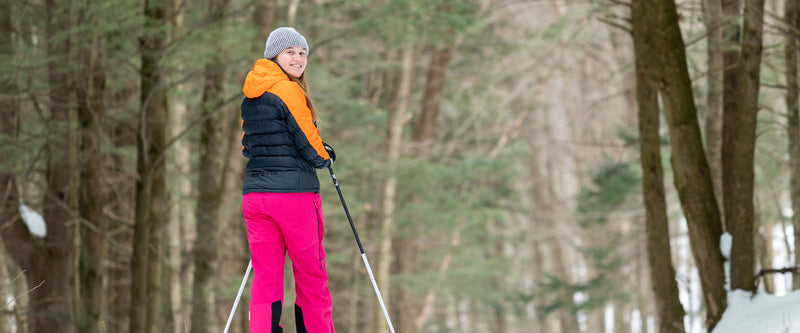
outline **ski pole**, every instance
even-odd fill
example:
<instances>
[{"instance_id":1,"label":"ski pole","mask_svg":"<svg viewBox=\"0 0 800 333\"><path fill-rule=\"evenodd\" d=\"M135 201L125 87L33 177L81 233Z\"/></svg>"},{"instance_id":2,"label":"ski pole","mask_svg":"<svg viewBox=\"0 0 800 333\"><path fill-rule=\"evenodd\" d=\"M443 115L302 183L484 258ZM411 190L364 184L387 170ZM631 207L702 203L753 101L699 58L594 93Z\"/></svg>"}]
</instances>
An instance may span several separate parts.
<instances>
[{"instance_id":1,"label":"ski pole","mask_svg":"<svg viewBox=\"0 0 800 333\"><path fill-rule=\"evenodd\" d=\"M330 164L328 168L345 212L347 217L353 234L357 243L363 261L368 273L371 282L388 325L391 333L395 333L391 320L385 306L380 292L361 242L346 204L339 186L339 183Z\"/></svg>"},{"instance_id":2,"label":"ski pole","mask_svg":"<svg viewBox=\"0 0 800 333\"><path fill-rule=\"evenodd\" d=\"M248 265L247 269L235 300L230 314L226 325L223 333L227 333L231 324L233 318L241 296L244 288L246 285L252 266L252 259Z\"/></svg>"}]
</instances>

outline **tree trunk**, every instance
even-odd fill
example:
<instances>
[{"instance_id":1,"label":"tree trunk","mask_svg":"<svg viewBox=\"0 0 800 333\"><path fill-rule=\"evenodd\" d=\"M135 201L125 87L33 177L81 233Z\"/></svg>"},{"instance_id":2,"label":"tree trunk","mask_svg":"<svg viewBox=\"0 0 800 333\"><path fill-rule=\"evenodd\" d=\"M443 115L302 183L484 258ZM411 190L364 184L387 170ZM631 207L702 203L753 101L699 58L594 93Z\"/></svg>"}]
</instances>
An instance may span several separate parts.
<instances>
[{"instance_id":1,"label":"tree trunk","mask_svg":"<svg viewBox=\"0 0 800 333\"><path fill-rule=\"evenodd\" d=\"M14 163L8 159L1 159L0 164L0 236L2 236L2 243L13 262L23 270L30 270L31 237L21 219L18 207L19 201L14 171L15 167ZM0 90L9 97L0 99L0 146L18 146L17 137L18 109L16 83L7 76L0 76ZM10 1L0 0L0 65L5 70L7 64L11 64L11 60L14 54L13 43L13 31L11 7ZM0 281L3 285L4 291L13 289L8 280L7 267L5 258L7 254L3 253L3 264L0 268L4 279ZM9 328L0 328L4 332L8 332L11 328L11 322L18 318L12 317L9 311L8 317L3 319L0 324ZM25 332L24 327L19 327L20 331ZM16 321L17 325L21 326L21 321ZM12 311L16 312L16 305Z\"/></svg>"},{"instance_id":2,"label":"tree trunk","mask_svg":"<svg viewBox=\"0 0 800 333\"><path fill-rule=\"evenodd\" d=\"M63 61L70 54L70 40L62 35L70 29L69 3L48 0L47 5L47 54L50 59L62 59L62 61L52 61L47 64L48 71L50 114L49 135L47 139L47 163L46 172L47 186L42 214L47 226L47 233L44 238L34 240L30 270L25 270L30 288L42 284L39 288L33 289L30 295L31 311L30 332L73 332L73 326L71 314L72 308L70 281L70 231L67 226L72 222L73 217L70 211L70 178L72 170L63 163L69 160L70 149L69 130L71 95L70 77L67 72L69 60Z\"/></svg>"},{"instance_id":3,"label":"tree trunk","mask_svg":"<svg viewBox=\"0 0 800 333\"><path fill-rule=\"evenodd\" d=\"M162 119L163 125L158 125L162 128L151 137L153 143L158 142L158 149L161 153L160 161L155 161L152 165L151 201L148 217L151 223L149 248L147 260L147 287L146 292L147 322L146 333L156 333L161 328L168 328L166 321L169 315L169 309L163 306L168 303L166 299L170 296L163 287L164 281L164 269L166 262L166 252L168 245L165 235L167 220L169 215L168 194L166 183L166 166L163 162L166 144L166 136L169 125L167 110L167 103L165 98L163 110L157 111L165 113L154 117Z\"/></svg>"},{"instance_id":4,"label":"tree trunk","mask_svg":"<svg viewBox=\"0 0 800 333\"><path fill-rule=\"evenodd\" d=\"M630 311L629 306L627 302L620 301L616 301L612 303L614 307L614 333L631 333Z\"/></svg>"},{"instance_id":5,"label":"tree trunk","mask_svg":"<svg viewBox=\"0 0 800 333\"><path fill-rule=\"evenodd\" d=\"M426 323L433 313L436 302L437 291L442 285L445 275L449 269L453 257L453 253L460 245L460 235L464 222L459 222L452 234L448 250L443 257L439 266L437 275L435 281L426 292L425 295L424 301L419 309L419 313L416 317L412 317L414 325L413 332L422 332Z\"/></svg>"},{"instance_id":6,"label":"tree trunk","mask_svg":"<svg viewBox=\"0 0 800 333\"><path fill-rule=\"evenodd\" d=\"M10 265L0 267L5 272L23 272L31 270L31 259L33 244L33 238L22 221L19 209L20 200L16 180L16 174L17 167L15 159L0 159L0 235L4 247L9 257L17 267ZM17 83L8 76L0 76L0 91L4 91L7 97L0 99L0 146L9 147L19 146L19 108ZM0 1L0 67L4 73L12 63L14 55L12 12L11 1ZM8 313L8 322L15 322L17 332L22 333L28 332L20 310L27 311L28 303L25 298L19 297L19 304L15 305ZM19 281L7 286L10 295L21 295L26 294L28 289L27 284ZM11 273L7 275L17 276L22 274Z\"/></svg>"},{"instance_id":7,"label":"tree trunk","mask_svg":"<svg viewBox=\"0 0 800 333\"><path fill-rule=\"evenodd\" d=\"M715 196L719 210L723 212L722 203L722 162L721 158L722 142L723 102L723 79L724 73L722 7L721 0L705 0L703 4L703 13L707 34L707 55L708 59L707 82L708 87L707 102L707 110L705 127L706 139L706 154L713 183Z\"/></svg>"},{"instance_id":8,"label":"tree trunk","mask_svg":"<svg viewBox=\"0 0 800 333\"><path fill-rule=\"evenodd\" d=\"M199 151L199 173L198 178L204 181L197 186L198 198L195 209L196 231L197 236L194 248L194 278L192 299L191 333L206 333L217 327L215 322L214 291L214 278L218 272L217 254L219 250L218 241L219 213L225 187L225 168L230 136L225 135L224 126L229 123L225 118L230 112L220 112L219 108L222 104L222 98L225 67L221 60L223 51L217 45L208 45L218 51L205 68L205 78L201 97L203 121L200 134ZM207 20L208 24L218 23L224 16L228 1L213 1L208 4Z\"/></svg>"},{"instance_id":9,"label":"tree trunk","mask_svg":"<svg viewBox=\"0 0 800 333\"><path fill-rule=\"evenodd\" d=\"M149 0L144 3L145 30L140 38L141 66L140 115L137 136L137 173L133 255L131 259L131 298L129 331L150 333L154 331L159 319L161 304L160 300L162 232L166 215L166 193L164 183L164 154L168 124L167 91L165 85L166 74L160 63L164 52L165 32L156 30L169 23L165 19L169 4L165 1L154 4Z\"/></svg>"},{"instance_id":10,"label":"tree trunk","mask_svg":"<svg viewBox=\"0 0 800 333\"><path fill-rule=\"evenodd\" d=\"M690 78L688 72L684 45L679 27L675 3L671 0L659 0L657 5L649 22L655 22L656 31L652 41L660 60L659 73L659 88L662 93L672 146L672 163L674 172L675 184L688 225L691 246L694 258L697 264L707 310L706 326L711 331L726 308L725 275L723 269L723 258L719 249L720 238L722 231L719 211L715 199L712 182L702 143Z\"/></svg>"},{"instance_id":11,"label":"tree trunk","mask_svg":"<svg viewBox=\"0 0 800 333\"><path fill-rule=\"evenodd\" d=\"M407 47L402 49L402 68L400 82L394 104L390 109L390 113L387 118L387 152L385 165L387 176L383 189L383 201L381 207L382 218L378 258L379 258L376 275L376 281L383 291L384 304L391 304L390 289L390 269L393 257L391 252L394 224L394 212L396 204L396 198L397 178L395 168L399 159L402 143L402 132L409 103L411 90L414 49L409 42ZM384 333L389 331L382 311L379 306L374 308L376 312L374 325L376 332Z\"/></svg>"},{"instance_id":12,"label":"tree trunk","mask_svg":"<svg viewBox=\"0 0 800 333\"><path fill-rule=\"evenodd\" d=\"M526 140L531 148L532 153L527 168L532 186L530 195L533 203L529 212L531 220L529 234L538 236L539 240L534 242L534 260L540 262L536 267L541 271L568 284L572 283L567 259L562 250L562 242L557 235L572 233L563 229L563 225L558 223L559 210L563 209L568 206L559 200L563 196L558 193L559 187L554 180L563 176L559 174L561 169L555 166L553 154L546 144L555 134L549 119L545 119L536 131L527 131ZM553 314L552 319L544 316L544 312L537 313L542 319L544 326L552 325L551 331L555 332L574 333L580 332L573 292L564 287L557 290L541 291L553 294L552 299L539 298L535 305L538 311L555 302L562 304ZM536 284L541 285L542 277L538 277Z\"/></svg>"},{"instance_id":13,"label":"tree trunk","mask_svg":"<svg viewBox=\"0 0 800 333\"><path fill-rule=\"evenodd\" d=\"M419 332L415 324L416 320L415 315L418 310L424 307L422 301L418 295L420 292L413 292L406 286L395 286L391 293L393 296L393 309L396 314L393 321L396 331L412 333ZM395 236L392 241L393 249L392 253L396 254L393 258L392 270L403 275L413 275L419 269L418 264L420 257L420 250L415 238L416 237L406 235L402 236ZM414 229L413 235L421 235L425 232L422 226L416 225L412 225L408 227Z\"/></svg>"},{"instance_id":14,"label":"tree trunk","mask_svg":"<svg viewBox=\"0 0 800 333\"><path fill-rule=\"evenodd\" d=\"M13 225L21 224L18 207L19 204L16 185L14 181L14 164L7 159L1 159L0 164L0 230L5 237L5 230L14 229ZM17 135L18 108L16 82L8 76L0 76L0 90L9 97L0 99L0 146L13 146L17 145L16 139ZM6 64L11 64L14 55L13 40L12 10L10 1L0 0L0 65L4 71ZM4 244L8 247L7 241L4 236ZM13 247L7 250L12 253Z\"/></svg>"},{"instance_id":15,"label":"tree trunk","mask_svg":"<svg viewBox=\"0 0 800 333\"><path fill-rule=\"evenodd\" d=\"M105 236L109 224L102 211L107 198L102 185L105 170L101 150L101 125L105 112L102 98L105 87L105 74L101 64L102 52L100 36L90 36L88 40L82 41L82 46L79 50L79 58L82 62L80 66L82 75L78 76L79 81L76 87L77 103L81 137L80 153L79 212L83 220L80 236L82 240L80 255L81 304L85 318L80 322L79 331L89 333L102 332L106 305L104 281L105 277L106 241ZM86 8L82 8L83 13L78 14L82 24L93 24L82 20L87 17Z\"/></svg>"},{"instance_id":16,"label":"tree trunk","mask_svg":"<svg viewBox=\"0 0 800 333\"><path fill-rule=\"evenodd\" d=\"M737 99L739 80L738 70L740 55L740 46L739 42L740 34L740 29L738 21L740 16L741 0L720 0L722 9L723 41L722 40L723 56L723 116L721 164L724 169L726 154L727 144L735 140L736 131L726 130L725 128L731 126L732 117L728 116L730 114L735 114L737 109ZM728 184L724 170L722 173L722 193L717 195L722 197L722 216L723 230L728 230L728 226L726 210L727 200L726 196L729 192L727 188ZM734 135L733 138L726 137L726 135Z\"/></svg>"},{"instance_id":17,"label":"tree trunk","mask_svg":"<svg viewBox=\"0 0 800 333\"><path fill-rule=\"evenodd\" d=\"M288 26L294 26L295 24L299 2L299 0L289 0L289 2L287 12L287 18Z\"/></svg>"},{"instance_id":18,"label":"tree trunk","mask_svg":"<svg viewBox=\"0 0 800 333\"><path fill-rule=\"evenodd\" d=\"M546 272L545 263L545 257L543 249L544 245L542 240L535 236L530 241L532 263L530 273L531 279L535 279L536 276L543 275L542 273ZM552 331L549 319L540 314L541 309L537 308L535 303L533 306L535 312L535 326L531 327L538 333L551 333ZM539 235L541 226L539 226L535 223L529 223L529 235ZM531 290L531 295L537 291L537 287L533 286L530 286ZM524 210L533 212L536 209L532 206L530 206Z\"/></svg>"},{"instance_id":19,"label":"tree trunk","mask_svg":"<svg viewBox=\"0 0 800 333\"><path fill-rule=\"evenodd\" d=\"M14 297L12 285L13 283L9 275L7 267L10 267L7 258L5 251L0 251L0 284L2 284L2 292L10 297ZM8 304L4 307L5 313L0 319L0 333L11 333L15 325L14 318L12 315L16 305L12 306ZM0 218L3 218L3 207L0 207ZM0 175L0 186L1 186L3 179ZM7 199L4 197L0 197L0 200Z\"/></svg>"},{"instance_id":20,"label":"tree trunk","mask_svg":"<svg viewBox=\"0 0 800 333\"><path fill-rule=\"evenodd\" d=\"M261 40L266 41L276 19L277 0L267 0L263 1L258 1L255 6L255 10L253 10L253 21L259 29L258 30L259 32L256 40ZM263 45L260 43L253 43L260 46L256 48L263 52Z\"/></svg>"},{"instance_id":21,"label":"tree trunk","mask_svg":"<svg viewBox=\"0 0 800 333\"><path fill-rule=\"evenodd\" d=\"M185 257L183 244L189 244L188 239L193 239L194 235L188 236L185 231L196 226L193 217L194 207L179 199L192 197L192 178L197 176L192 172L187 174L186 170L192 170L190 147L191 143L187 140L177 140L170 146L173 152L169 157L168 163L171 167L166 170L169 192L175 199L169 210L164 227L162 276L161 280L165 290L160 297L164 316L163 321L158 328L160 333L177 333L188 332L190 323L184 310L184 301L183 296L186 291L190 290L192 281L189 273L192 267L184 270L183 263ZM166 136L172 138L180 137L186 125L187 114L186 109L187 101L183 99L169 100L169 123ZM188 11L183 9L183 3L172 2L168 14L171 26L168 39L172 40L185 27L184 23ZM188 67L182 61L176 68L176 72L182 72ZM166 84L171 85L175 83L168 78ZM191 89L197 86L191 83Z\"/></svg>"},{"instance_id":22,"label":"tree trunk","mask_svg":"<svg viewBox=\"0 0 800 333\"><path fill-rule=\"evenodd\" d=\"M431 54L425 84L424 94L421 105L421 111L412 138L415 147L419 148L419 155L430 158L430 146L436 130L436 118L440 107L444 86L444 81L447 65L452 57L452 46L446 45L441 49L436 49ZM436 298L436 291L432 288L426 292L426 296L423 300L406 288L400 288L398 297L400 313L396 321L396 330L406 332L420 332L429 315ZM394 241L398 253L404 253L396 257L401 274L415 274L418 264L420 249L414 236L404 236ZM440 266L439 273L440 278L448 268L451 255L449 251L444 257ZM415 225L416 233L425 234L424 226ZM417 198L410 198L406 200L413 202ZM455 230L454 234L458 234L459 230ZM415 314L421 310L420 316Z\"/></svg>"},{"instance_id":23,"label":"tree trunk","mask_svg":"<svg viewBox=\"0 0 800 333\"><path fill-rule=\"evenodd\" d=\"M636 288L636 292L638 296L634 301L635 309L638 309L639 315L638 325L632 328L635 331L642 333L649 333L649 321L651 314L651 305L656 302L652 279L647 277L650 273L649 262L649 257L641 256L637 259L636 270L636 278L638 281ZM641 253L648 253L646 235L638 241L637 250ZM655 325L660 325L657 319Z\"/></svg>"},{"instance_id":24,"label":"tree trunk","mask_svg":"<svg viewBox=\"0 0 800 333\"><path fill-rule=\"evenodd\" d=\"M650 276L657 311L659 332L684 332L683 318L685 313L679 299L679 293L671 258L670 236L665 195L661 150L660 126L658 101L657 70L658 59L653 39L658 37L653 30L652 18L656 15L652 11L657 9L646 4L644 0L634 0L632 4L632 21L636 75L636 92L638 108L641 165L643 170L642 179L642 190L645 206L645 229L648 261L650 266Z\"/></svg>"},{"instance_id":25,"label":"tree trunk","mask_svg":"<svg viewBox=\"0 0 800 333\"><path fill-rule=\"evenodd\" d=\"M494 319L489 321L488 325L491 331L500 332L508 332L507 323L505 310L502 306L498 306L493 308L490 319Z\"/></svg>"},{"instance_id":26,"label":"tree trunk","mask_svg":"<svg viewBox=\"0 0 800 333\"><path fill-rule=\"evenodd\" d=\"M754 271L767 268L774 268L773 264L775 257L775 252L772 248L772 232L775 226L769 221L758 220L757 222L758 226L757 230L761 230L764 232L757 232L754 236L754 256L758 259L754 268ZM763 284L759 283L763 288L764 291L769 294L776 294L775 278L775 274L768 274L761 277Z\"/></svg>"},{"instance_id":27,"label":"tree trunk","mask_svg":"<svg viewBox=\"0 0 800 333\"><path fill-rule=\"evenodd\" d=\"M760 70L762 46L764 0L745 0L745 7L741 54L739 69L736 113L725 113L727 126L723 129L725 140L723 151L723 175L725 191L725 221L732 238L730 274L731 289L754 290L754 207L753 203L754 187L754 165Z\"/></svg>"},{"instance_id":28,"label":"tree trunk","mask_svg":"<svg viewBox=\"0 0 800 333\"><path fill-rule=\"evenodd\" d=\"M426 157L430 152L430 145L436 132L437 124L436 120L438 115L444 88L446 70L447 66L452 58L452 45L445 45L444 47L438 48L431 52L423 98L421 108L421 112L417 120L414 132L412 138L415 144Z\"/></svg>"},{"instance_id":29,"label":"tree trunk","mask_svg":"<svg viewBox=\"0 0 800 333\"><path fill-rule=\"evenodd\" d=\"M800 40L800 3L796 1L786 1L784 22L786 29L784 38L785 44L784 54L786 65L787 92L785 97L787 109L787 129L790 172L790 188L791 206L793 211L792 222L794 233L795 265L798 265L800 256L800 107L798 103L798 97L800 90L798 83L798 40ZM794 274L792 290L800 290L800 275Z\"/></svg>"},{"instance_id":30,"label":"tree trunk","mask_svg":"<svg viewBox=\"0 0 800 333\"><path fill-rule=\"evenodd\" d=\"M544 264L540 265L540 269L549 271L552 276L568 283L572 282L557 234L561 233L560 228L557 222L556 211L561 204L559 203L551 181L557 175L554 175L552 163L546 160L546 149L536 149L536 141L542 142L542 138L549 136L550 128L544 130L535 132L535 138L528 138L529 143L533 148L534 153L531 159L529 169L531 180L535 185L532 190L533 208L532 219L538 223L531 223L531 235L541 235L545 256L549 261L549 268L545 268ZM573 293L565 288L560 288L556 292L556 302L564 304L556 311L558 327L555 331L569 333L580 333Z\"/></svg>"},{"instance_id":31,"label":"tree trunk","mask_svg":"<svg viewBox=\"0 0 800 333\"><path fill-rule=\"evenodd\" d=\"M80 172L78 160L79 156L78 148L79 142L78 136L81 135L73 124L78 122L77 110L71 110L68 113L68 136L67 140L68 150L68 190L67 194L68 200L68 211L71 217L70 221L68 222L70 235L70 251L69 270L71 298L72 318L72 326L75 331L80 331L80 326L85 326L86 320L82 299L81 276L81 249L82 245L81 234L81 226L82 222L79 213L79 190Z\"/></svg>"},{"instance_id":32,"label":"tree trunk","mask_svg":"<svg viewBox=\"0 0 800 333\"><path fill-rule=\"evenodd\" d=\"M565 287L561 287L557 292L558 301L566 304L560 308L557 313L560 326L560 331L566 333L580 333L579 324L576 306L573 301L574 297L574 293L569 290ZM569 272L561 247L561 243L553 232L547 238L547 242L552 256L552 260L554 267L553 275L561 279L567 283L570 283ZM550 221L551 225L556 221Z\"/></svg>"}]
</instances>

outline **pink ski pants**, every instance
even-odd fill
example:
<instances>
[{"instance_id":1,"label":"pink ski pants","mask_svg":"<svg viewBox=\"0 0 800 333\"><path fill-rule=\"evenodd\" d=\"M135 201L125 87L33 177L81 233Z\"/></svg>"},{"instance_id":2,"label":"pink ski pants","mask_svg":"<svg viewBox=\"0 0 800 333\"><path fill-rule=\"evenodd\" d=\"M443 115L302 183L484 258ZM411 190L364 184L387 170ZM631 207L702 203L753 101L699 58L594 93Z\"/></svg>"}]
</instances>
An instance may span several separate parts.
<instances>
[{"instance_id":1,"label":"pink ski pants","mask_svg":"<svg viewBox=\"0 0 800 333\"><path fill-rule=\"evenodd\" d=\"M274 333L283 331L279 324L283 299L283 269L287 252L291 262L295 280L296 297L295 308L295 317L297 332L328 333L335 333L332 317L332 300L327 284L326 262L323 243L324 233L321 199L319 193L248 193L243 196L242 209L247 229L254 273L251 288L251 293L249 325L251 333Z\"/></svg>"}]
</instances>

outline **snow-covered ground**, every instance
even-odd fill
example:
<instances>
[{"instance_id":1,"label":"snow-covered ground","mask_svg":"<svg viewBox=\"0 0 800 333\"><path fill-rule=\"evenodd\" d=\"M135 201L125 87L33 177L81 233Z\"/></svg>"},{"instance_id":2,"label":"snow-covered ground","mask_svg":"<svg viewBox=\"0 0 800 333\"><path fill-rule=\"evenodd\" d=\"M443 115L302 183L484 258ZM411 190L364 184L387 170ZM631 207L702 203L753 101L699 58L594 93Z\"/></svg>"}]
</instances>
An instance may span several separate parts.
<instances>
[{"instance_id":1,"label":"snow-covered ground","mask_svg":"<svg viewBox=\"0 0 800 333\"><path fill-rule=\"evenodd\" d=\"M714 329L712 333L800 333L800 290L778 296L760 292L754 295L749 292L738 290L728 291L728 304L721 320ZM720 245L722 253L726 258L730 257L731 236L726 233L721 239ZM787 284L791 284L791 279L786 279L784 275L775 280L777 290L785 290ZM782 267L787 263L781 259L776 267ZM727 277L730 271L727 263L725 269Z\"/></svg>"},{"instance_id":2,"label":"snow-covered ground","mask_svg":"<svg viewBox=\"0 0 800 333\"><path fill-rule=\"evenodd\" d=\"M800 292L795 292L780 296L760 293L751 299L751 293L738 290L728 292L728 306L721 320L712 332L717 333L800 333Z\"/></svg>"}]
</instances>

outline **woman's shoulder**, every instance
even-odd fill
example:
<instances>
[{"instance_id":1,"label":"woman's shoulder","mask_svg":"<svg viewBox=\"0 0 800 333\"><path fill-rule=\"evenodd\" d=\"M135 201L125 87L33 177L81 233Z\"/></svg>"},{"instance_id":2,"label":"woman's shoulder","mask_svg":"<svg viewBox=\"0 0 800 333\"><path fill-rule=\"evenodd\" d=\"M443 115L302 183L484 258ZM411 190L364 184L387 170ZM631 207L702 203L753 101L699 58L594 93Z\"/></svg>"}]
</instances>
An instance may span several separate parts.
<instances>
[{"instance_id":1,"label":"woman's shoulder","mask_svg":"<svg viewBox=\"0 0 800 333\"><path fill-rule=\"evenodd\" d=\"M305 96L302 90L298 83L287 79L288 80L282 80L273 85L269 92L270 92L276 95L286 102L286 104L305 103Z\"/></svg>"}]
</instances>

